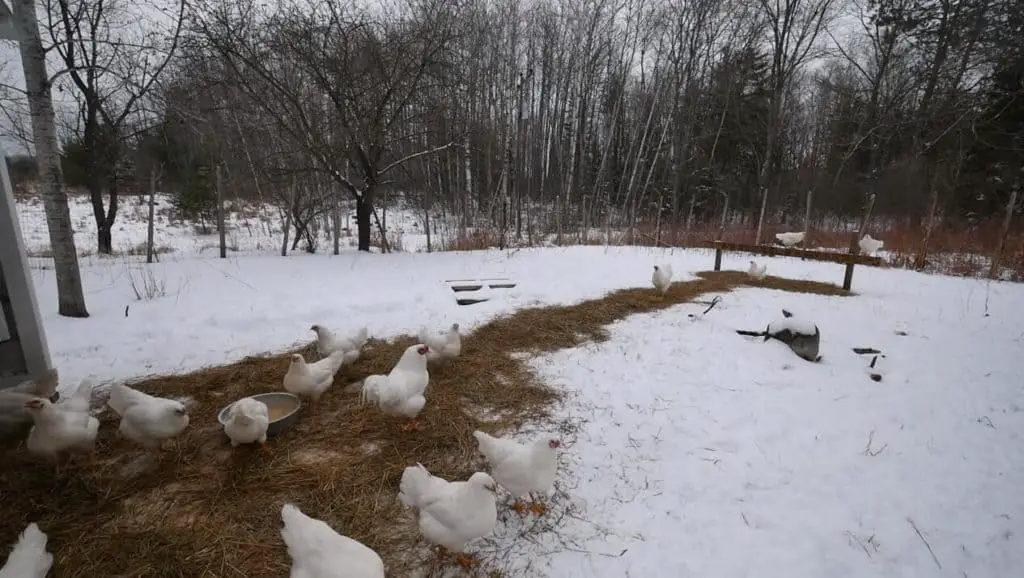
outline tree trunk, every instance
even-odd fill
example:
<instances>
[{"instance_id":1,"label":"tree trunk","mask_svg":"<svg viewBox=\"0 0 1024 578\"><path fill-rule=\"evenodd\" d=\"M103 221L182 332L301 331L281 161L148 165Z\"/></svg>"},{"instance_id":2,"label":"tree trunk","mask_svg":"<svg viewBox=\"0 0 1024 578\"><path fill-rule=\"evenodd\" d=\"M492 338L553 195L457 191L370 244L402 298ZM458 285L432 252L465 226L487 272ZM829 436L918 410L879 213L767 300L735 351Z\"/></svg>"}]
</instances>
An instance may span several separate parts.
<instances>
[{"instance_id":1,"label":"tree trunk","mask_svg":"<svg viewBox=\"0 0 1024 578\"><path fill-rule=\"evenodd\" d=\"M1020 183L1012 189L1010 198L1006 207L1006 213L1001 228L1000 235L996 249L991 259L990 267L988 272L988 276L991 280L997 278L1001 263L1002 255L1017 201ZM1024 172L1024 167L1021 171Z\"/></svg>"},{"instance_id":2,"label":"tree trunk","mask_svg":"<svg viewBox=\"0 0 1024 578\"><path fill-rule=\"evenodd\" d=\"M356 197L356 222L358 242L357 247L358 251L370 251L371 237L371 217L373 210L371 199L369 197L369 190L363 190Z\"/></svg>"},{"instance_id":3,"label":"tree trunk","mask_svg":"<svg viewBox=\"0 0 1024 578\"><path fill-rule=\"evenodd\" d=\"M341 217L341 203L339 198L335 196L334 200L332 214L332 229L333 255L339 255L340 251L340 239Z\"/></svg>"},{"instance_id":4,"label":"tree trunk","mask_svg":"<svg viewBox=\"0 0 1024 578\"><path fill-rule=\"evenodd\" d=\"M284 223L282 229L283 237L281 249L281 256L284 257L288 255L288 246L290 230L292 222L292 216L291 207L294 202L295 196L295 184L292 183L287 206L283 212L284 214Z\"/></svg>"},{"instance_id":5,"label":"tree trunk","mask_svg":"<svg viewBox=\"0 0 1024 578\"><path fill-rule=\"evenodd\" d=\"M97 232L98 236L97 240L98 246L98 253L108 255L113 254L112 245L112 233L111 226L106 218L104 218L99 221Z\"/></svg>"},{"instance_id":6,"label":"tree trunk","mask_svg":"<svg viewBox=\"0 0 1024 578\"><path fill-rule=\"evenodd\" d=\"M35 148L40 176L40 189L43 200L53 257L58 295L58 314L69 317L88 317L66 194L62 188L62 178L51 90L46 69L45 54L40 36L36 12L36 3L32 0L13 0L14 19L20 29L30 34L19 45L27 92Z\"/></svg>"},{"instance_id":7,"label":"tree trunk","mask_svg":"<svg viewBox=\"0 0 1024 578\"><path fill-rule=\"evenodd\" d=\"M925 231L922 245L915 256L914 268L919 271L923 269L927 259L931 237L934 229L939 197L938 188L938 172L936 169L931 179L929 179L929 185L930 189L929 193L930 201L925 223ZM926 160L926 166L934 166L930 162Z\"/></svg>"},{"instance_id":8,"label":"tree trunk","mask_svg":"<svg viewBox=\"0 0 1024 578\"><path fill-rule=\"evenodd\" d=\"M224 204L224 198L223 183L221 173L221 165L218 163L215 167L215 181L217 200L217 223L218 229L220 258L224 259L227 255Z\"/></svg>"},{"instance_id":9,"label":"tree trunk","mask_svg":"<svg viewBox=\"0 0 1024 578\"><path fill-rule=\"evenodd\" d=\"M805 216L803 226L804 239L803 242L803 246L806 250L811 247L809 236L810 222L814 191L813 187L808 189L806 198L805 211ZM801 257L801 260L805 260L805 257Z\"/></svg>"},{"instance_id":10,"label":"tree trunk","mask_svg":"<svg viewBox=\"0 0 1024 578\"><path fill-rule=\"evenodd\" d=\"M150 190L148 200L147 244L147 263L152 264L154 256L154 242L155 224L154 220L155 204L155 194L158 178L158 171L155 166L150 173Z\"/></svg>"}]
</instances>

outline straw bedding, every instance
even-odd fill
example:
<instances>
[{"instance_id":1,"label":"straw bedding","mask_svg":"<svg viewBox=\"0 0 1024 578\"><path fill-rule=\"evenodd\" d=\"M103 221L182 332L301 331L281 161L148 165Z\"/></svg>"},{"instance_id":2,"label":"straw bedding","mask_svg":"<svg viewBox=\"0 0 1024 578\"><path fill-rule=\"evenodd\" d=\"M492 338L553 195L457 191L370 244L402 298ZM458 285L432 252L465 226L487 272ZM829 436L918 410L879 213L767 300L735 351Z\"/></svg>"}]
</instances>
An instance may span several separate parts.
<instances>
[{"instance_id":1,"label":"straw bedding","mask_svg":"<svg viewBox=\"0 0 1024 578\"><path fill-rule=\"evenodd\" d=\"M54 577L286 577L291 563L280 535L280 506L288 501L375 549L383 558L391 576L406 576L417 562L409 553L419 539L413 515L395 499L403 468L419 461L435 474L450 479L464 479L481 466L471 434L476 428L498 433L547 418L560 394L542 384L517 352L535 355L606 338L605 325L629 315L657 310L694 299L702 293L727 291L743 283L783 290L845 296L836 286L771 277L752 283L743 272L702 273L700 280L675 283L664 298L650 289L628 289L572 306L526 309L491 321L464 338L460 358L432 366L427 406L420 416L424 431L404 431L373 407L358 405L358 394L344 391L345 386L373 373L387 373L414 338L403 337L390 341L371 340L358 363L343 369L313 415L305 405L296 427L270 440L268 453L245 446L232 450L215 417L218 410L241 396L280 390L291 352L256 357L183 375L156 377L132 385L156 395L191 397L191 425L170 449L153 458L118 436L116 414L104 409L97 448L91 464L75 465L61 477L26 454L21 439L0 443L4 464L0 478L0 543L12 544L26 524L35 520L50 537L49 548L55 555ZM309 346L301 351L310 360L318 358Z\"/></svg>"}]
</instances>

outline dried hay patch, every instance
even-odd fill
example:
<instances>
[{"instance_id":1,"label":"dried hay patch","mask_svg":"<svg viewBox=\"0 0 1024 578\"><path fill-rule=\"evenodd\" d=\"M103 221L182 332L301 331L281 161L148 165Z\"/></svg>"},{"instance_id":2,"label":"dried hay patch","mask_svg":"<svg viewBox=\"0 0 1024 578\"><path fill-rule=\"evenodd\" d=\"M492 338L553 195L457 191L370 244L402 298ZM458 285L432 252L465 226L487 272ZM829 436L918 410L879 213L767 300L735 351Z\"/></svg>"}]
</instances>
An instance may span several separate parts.
<instances>
[{"instance_id":1,"label":"dried hay patch","mask_svg":"<svg viewBox=\"0 0 1024 578\"><path fill-rule=\"evenodd\" d=\"M480 466L471 432L480 427L495 433L547 418L560 393L541 383L524 361L523 351L533 355L607 339L606 325L631 314L654 311L694 299L704 292L725 292L738 285L837 295L847 294L834 286L772 277L750 284L744 272L702 273L700 280L675 283L664 297L649 289L628 289L572 306L525 309L486 323L465 339L461 358L432 366L427 405L420 417L426 431L407 433L373 407L360 407L357 393L345 393L344 387L374 373L386 373L414 338L402 337L390 342L371 340L357 364L343 369L314 416L305 405L296 427L269 441L269 453L245 446L232 450L215 417L219 409L241 396L280 390L289 354L250 357L231 365L146 380L136 386L155 395L193 397L190 427L171 449L154 459L118 437L116 415L104 410L94 463L58 478L44 465L27 456L20 440L0 444L5 462L0 478L3 497L0 542L11 544L29 522L36 521L50 537L49 548L55 555L55 576L242 577L278 577L288 575L290 561L280 535L280 506L288 501L380 552L392 576L406 576L419 564L415 518L395 498L403 468L420 461L434 473L449 479L465 479ZM313 359L316 354L308 347L299 351Z\"/></svg>"}]
</instances>

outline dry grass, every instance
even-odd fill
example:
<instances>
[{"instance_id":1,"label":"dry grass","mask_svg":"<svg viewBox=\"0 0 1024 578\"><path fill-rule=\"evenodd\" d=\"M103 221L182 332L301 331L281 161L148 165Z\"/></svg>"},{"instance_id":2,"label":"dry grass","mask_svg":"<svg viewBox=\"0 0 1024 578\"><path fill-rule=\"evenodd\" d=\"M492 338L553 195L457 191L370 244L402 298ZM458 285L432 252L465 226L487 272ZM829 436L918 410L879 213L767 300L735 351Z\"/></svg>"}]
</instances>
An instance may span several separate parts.
<instances>
[{"instance_id":1,"label":"dry grass","mask_svg":"<svg viewBox=\"0 0 1024 578\"><path fill-rule=\"evenodd\" d=\"M502 239L499 231L490 229L472 229L470 230L459 230L447 235L439 236L439 241L440 250L445 251L465 251L484 250L502 246Z\"/></svg>"},{"instance_id":2,"label":"dry grass","mask_svg":"<svg viewBox=\"0 0 1024 578\"><path fill-rule=\"evenodd\" d=\"M159 463L142 459L140 450L116 435L117 422L109 410L104 411L95 461L60 477L25 453L21 441L0 444L4 462L0 483L3 492L0 543L11 543L29 522L36 521L50 537L50 548L55 554L55 576L240 577L278 577L287 575L290 562L280 534L280 506L288 501L380 552L393 576L407 576L416 565L418 533L413 516L395 499L402 469L419 461L434 473L450 479L464 479L479 467L471 431L480 428L496 433L548 417L560 394L544 385L515 352L539 354L607 338L606 325L631 314L655 311L693 299L702 293L726 291L749 280L743 272L704 273L698 281L675 283L664 298L650 289L628 289L573 306L528 309L488 322L465 339L461 358L432 368L427 407L420 416L427 429L407 433L372 407L360 407L355 393L345 393L342 386L370 374L387 372L413 338L371 342L356 365L344 369L314 415L306 406L296 427L271 440L268 454L244 446L232 451L215 417L218 410L241 396L278 390L288 363L286 354L248 358L234 364L181 375L153 378L136 386L159 395L191 397L191 426ZM837 295L846 293L833 285L768 277L754 285L776 289Z\"/></svg>"}]
</instances>

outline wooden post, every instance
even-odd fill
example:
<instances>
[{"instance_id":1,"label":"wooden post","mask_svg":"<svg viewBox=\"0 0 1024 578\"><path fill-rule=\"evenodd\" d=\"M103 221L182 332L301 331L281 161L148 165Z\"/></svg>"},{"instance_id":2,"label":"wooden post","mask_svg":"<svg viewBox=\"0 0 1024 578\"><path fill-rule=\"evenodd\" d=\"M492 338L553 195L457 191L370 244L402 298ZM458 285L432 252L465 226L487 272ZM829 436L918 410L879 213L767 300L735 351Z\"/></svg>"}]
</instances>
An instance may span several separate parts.
<instances>
[{"instance_id":1,"label":"wooden post","mask_svg":"<svg viewBox=\"0 0 1024 578\"><path fill-rule=\"evenodd\" d=\"M722 247L716 247L715 252L714 271L720 271L721 269L722 251Z\"/></svg>"},{"instance_id":2,"label":"wooden post","mask_svg":"<svg viewBox=\"0 0 1024 578\"><path fill-rule=\"evenodd\" d=\"M845 269L843 284L842 288L847 291L851 290L854 267L854 263L847 263Z\"/></svg>"},{"instance_id":3,"label":"wooden post","mask_svg":"<svg viewBox=\"0 0 1024 578\"><path fill-rule=\"evenodd\" d=\"M215 183L217 199L217 213L219 240L220 258L224 259L227 255L226 246L225 216L224 213L224 198L221 175L221 166L219 162L215 166Z\"/></svg>"}]
</instances>

